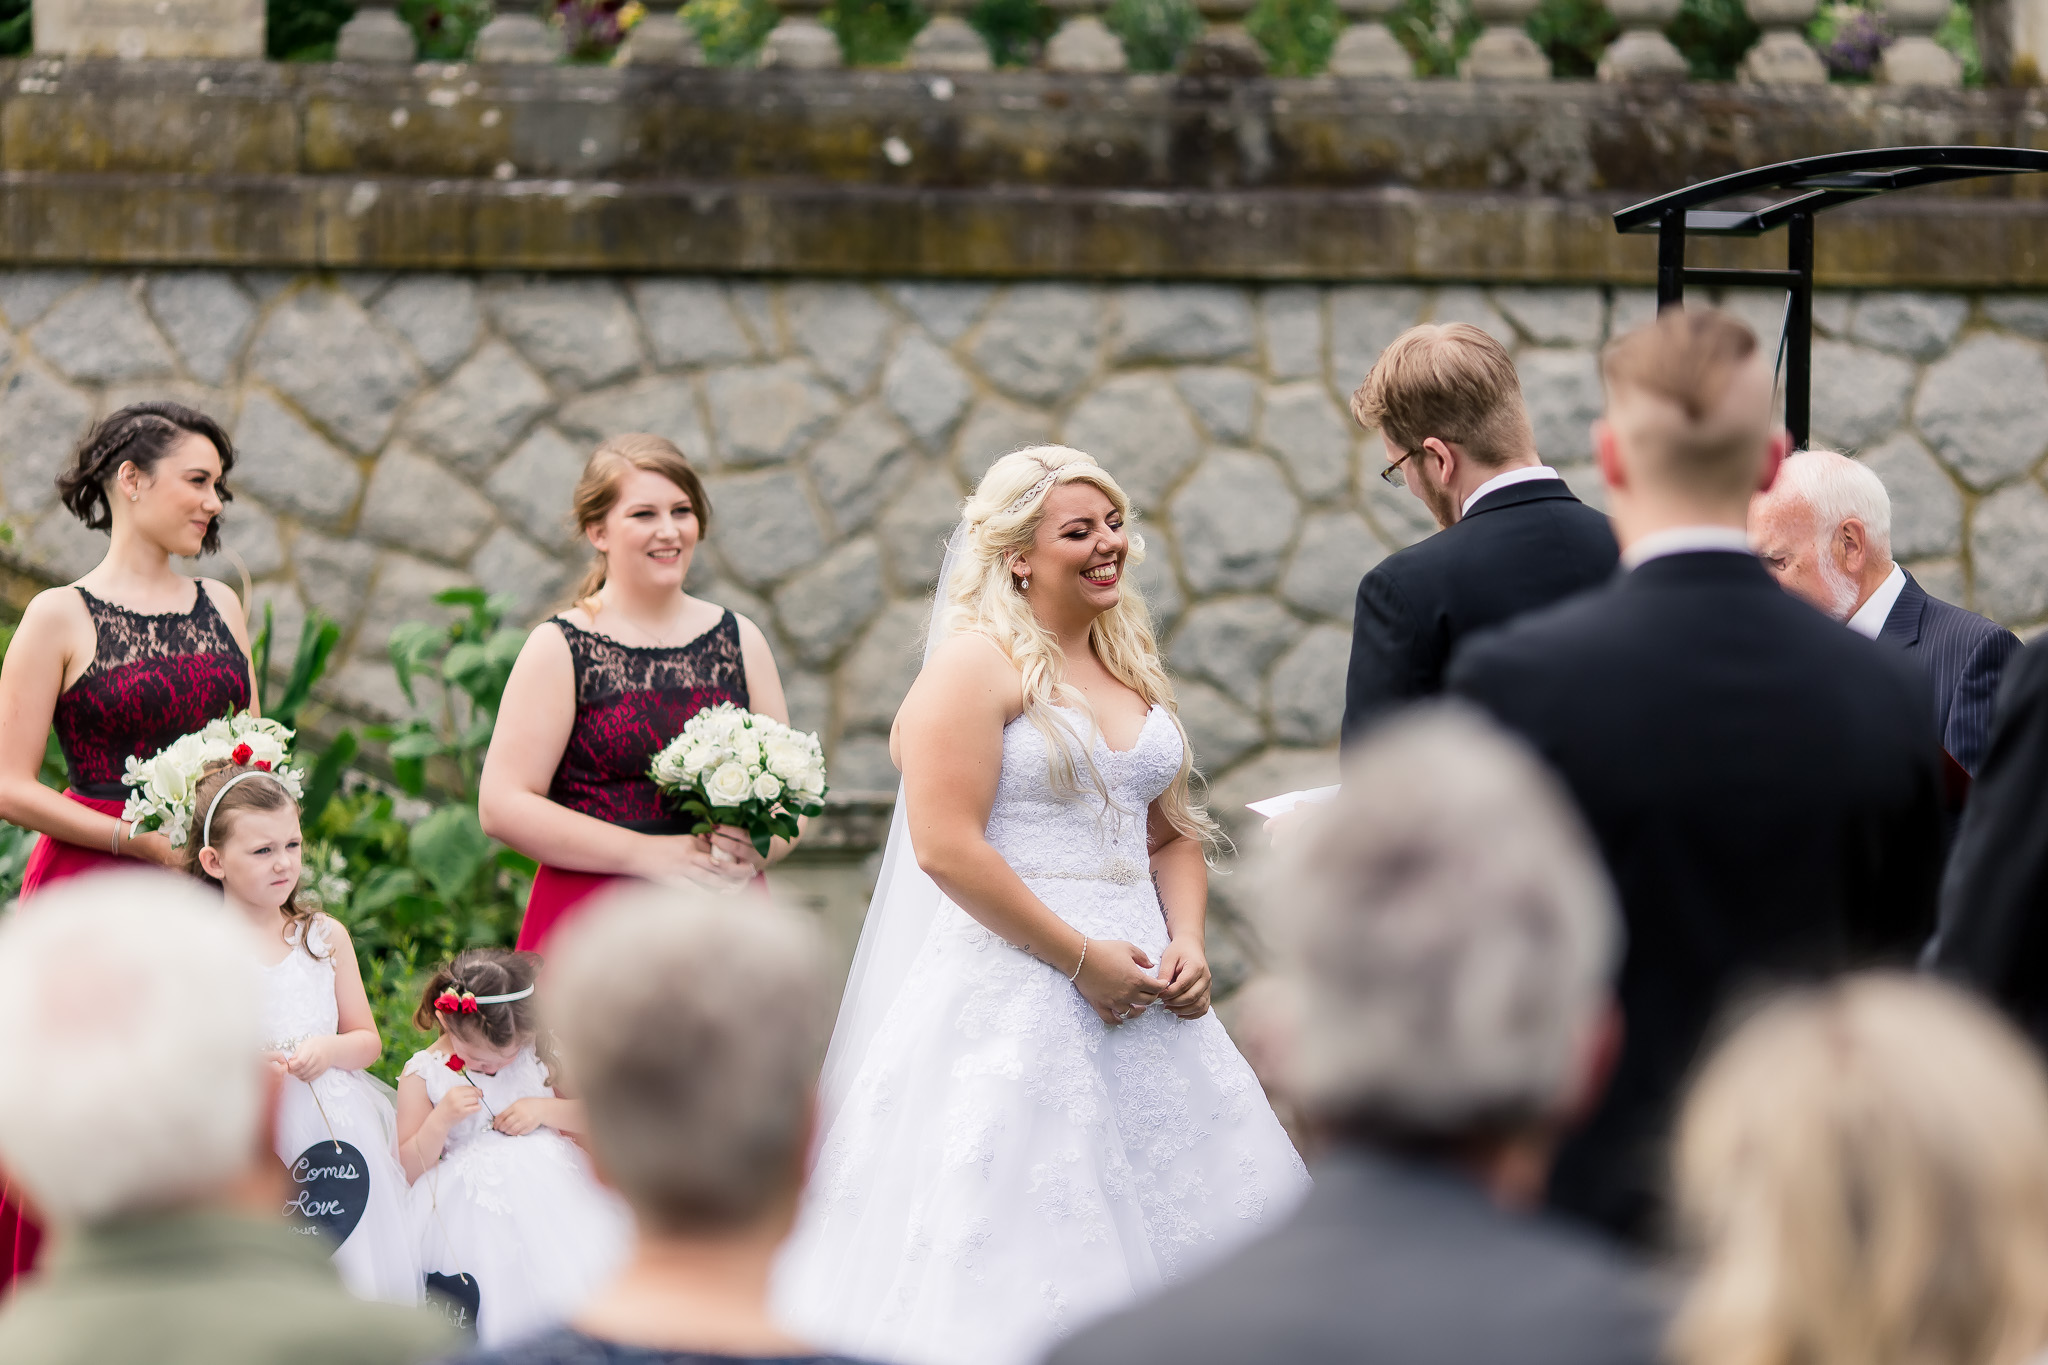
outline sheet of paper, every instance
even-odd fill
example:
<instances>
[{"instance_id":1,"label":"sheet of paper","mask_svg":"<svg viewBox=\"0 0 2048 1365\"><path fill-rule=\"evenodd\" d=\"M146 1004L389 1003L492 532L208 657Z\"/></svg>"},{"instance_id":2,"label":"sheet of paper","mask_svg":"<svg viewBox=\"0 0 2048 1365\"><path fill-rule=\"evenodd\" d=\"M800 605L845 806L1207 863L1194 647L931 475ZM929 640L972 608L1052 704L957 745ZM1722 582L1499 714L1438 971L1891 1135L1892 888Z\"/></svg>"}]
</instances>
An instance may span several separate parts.
<instances>
[{"instance_id":1,"label":"sheet of paper","mask_svg":"<svg viewBox=\"0 0 2048 1365\"><path fill-rule=\"evenodd\" d=\"M1247 808L1269 819L1275 818L1292 810L1298 805L1324 802L1333 799L1341 789L1338 785L1290 792L1258 801L1248 803Z\"/></svg>"}]
</instances>

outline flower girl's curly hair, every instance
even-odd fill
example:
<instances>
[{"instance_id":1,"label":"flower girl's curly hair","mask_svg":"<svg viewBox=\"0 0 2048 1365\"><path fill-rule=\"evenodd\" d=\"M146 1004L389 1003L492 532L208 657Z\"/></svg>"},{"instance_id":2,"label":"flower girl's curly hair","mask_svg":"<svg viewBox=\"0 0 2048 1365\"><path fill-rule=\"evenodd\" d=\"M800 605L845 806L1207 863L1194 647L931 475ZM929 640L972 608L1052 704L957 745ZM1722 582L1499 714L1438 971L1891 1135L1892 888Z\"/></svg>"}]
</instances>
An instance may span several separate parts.
<instances>
[{"instance_id":1,"label":"flower girl's curly hair","mask_svg":"<svg viewBox=\"0 0 2048 1365\"><path fill-rule=\"evenodd\" d=\"M297 804L281 782L269 775L270 770L218 760L208 764L193 790L192 825L183 849L185 871L210 886L220 886L219 881L206 872L199 859L204 846L218 849L231 832L241 811L298 810ZM297 925L297 941L311 957L320 957L310 942L312 923L320 908L317 895L301 888L280 907L281 916ZM223 793L222 787L246 772L262 775L236 782ZM212 814L209 845L204 824L209 810Z\"/></svg>"},{"instance_id":2,"label":"flower girl's curly hair","mask_svg":"<svg viewBox=\"0 0 2048 1365\"><path fill-rule=\"evenodd\" d=\"M1038 446L1006 454L991 466L963 507L963 541L948 586L943 633L979 633L997 645L1022 672L1025 715L1047 740L1053 790L1066 794L1079 793L1084 780L1109 803L1108 791L1087 745L1076 744L1070 730L1053 715L1053 706L1069 707L1095 719L1084 695L1065 681L1063 655L1053 633L1038 622L1012 569L1014 557L1032 547L1053 488L1083 481L1102 491L1125 521L1128 539L1127 570L1143 562L1145 547L1130 500L1111 475L1087 453L1061 446ZM1098 616L1090 626L1090 642L1104 666L1148 704L1165 707L1184 740L1181 770L1159 799L1161 811L1178 832L1213 849L1223 842L1220 831L1194 794L1192 752L1177 714L1172 684L1160 660L1149 611L1135 581L1125 572L1117 605Z\"/></svg>"}]
</instances>

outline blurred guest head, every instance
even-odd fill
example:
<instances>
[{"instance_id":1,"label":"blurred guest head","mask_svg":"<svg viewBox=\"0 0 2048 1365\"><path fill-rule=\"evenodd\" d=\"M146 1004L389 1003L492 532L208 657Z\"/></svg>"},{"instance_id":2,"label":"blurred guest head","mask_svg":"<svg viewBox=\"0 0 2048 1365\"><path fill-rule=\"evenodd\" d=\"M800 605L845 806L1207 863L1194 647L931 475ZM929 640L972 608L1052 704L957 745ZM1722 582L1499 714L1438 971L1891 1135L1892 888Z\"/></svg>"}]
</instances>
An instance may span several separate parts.
<instances>
[{"instance_id":1,"label":"blurred guest head","mask_svg":"<svg viewBox=\"0 0 2048 1365\"><path fill-rule=\"evenodd\" d=\"M1891 573L1891 504L1881 478L1866 465L1831 450L1805 450L1786 457L1769 489L1753 496L1749 512L1750 543L1780 584L1838 621L1847 621Z\"/></svg>"},{"instance_id":2,"label":"blurred guest head","mask_svg":"<svg viewBox=\"0 0 2048 1365\"><path fill-rule=\"evenodd\" d=\"M1447 527L1460 519L1463 502L1472 491L1507 468L1536 463L1538 457L1515 366L1504 347L1484 330L1467 323L1425 324L1409 329L1388 345L1351 398L1351 410L1362 427L1380 432L1389 469L1427 506L1440 526Z\"/></svg>"},{"instance_id":3,"label":"blurred guest head","mask_svg":"<svg viewBox=\"0 0 2048 1365\"><path fill-rule=\"evenodd\" d=\"M778 905L661 889L639 889L618 895L553 954L546 1013L556 1032L566 1069L589 1108L591 1146L605 1178L630 1202L643 1229L651 1235L691 1235L771 1222L778 1236L792 1216L812 1122L812 1094L831 1023L831 991L817 930L795 912Z\"/></svg>"},{"instance_id":4,"label":"blurred guest head","mask_svg":"<svg viewBox=\"0 0 2048 1365\"><path fill-rule=\"evenodd\" d=\"M1614 897L1596 852L1560 785L1519 742L1463 706L1433 703L1382 725L1352 751L1338 798L1313 810L1281 850L1267 899L1282 971L1295 987L1297 1011L1287 1089L1312 1118L1333 1131L1370 1142L1451 1153L1508 1144L1544 1160L1553 1134L1593 1097L1612 1045L1609 985L1619 939ZM1540 1180L1540 1163L1523 1162L1520 1178Z\"/></svg>"},{"instance_id":5,"label":"blurred guest head","mask_svg":"<svg viewBox=\"0 0 2048 1365\"><path fill-rule=\"evenodd\" d=\"M1606 413L1594 426L1594 449L1609 490L1609 510L1624 546L1648 533L1682 525L1743 524L1752 493L1768 487L1786 448L1786 437L1773 418L1773 375L1752 331L1736 317L1715 309L1669 308L1650 323L1623 334L1607 345L1601 360L1606 389Z\"/></svg>"},{"instance_id":6,"label":"blurred guest head","mask_svg":"<svg viewBox=\"0 0 2048 1365\"><path fill-rule=\"evenodd\" d=\"M566 1336L516 1356L523 1363L593 1359L589 1338L653 1348L725 1355L796 1357L806 1349L778 1328L768 1307L768 1282L777 1249L794 1223L813 1126L815 1086L832 1020L833 985L818 932L808 918L765 899L735 900L699 891L646 887L615 893L558 940L548 962L543 1020L554 1030L565 1074L588 1108L588 1143L598 1172L632 1207L639 1233L635 1255L618 1281L585 1307Z\"/></svg>"},{"instance_id":7,"label":"blurred guest head","mask_svg":"<svg viewBox=\"0 0 2048 1365\"><path fill-rule=\"evenodd\" d=\"M0 1160L45 1215L58 1224L90 1224L129 1214L167 1211L226 1197L251 1178L282 1174L267 1148L272 1080L262 1054L261 981L252 935L214 896L187 880L136 870L79 878L51 888L0 922L0 1096Z\"/></svg>"},{"instance_id":8,"label":"blurred guest head","mask_svg":"<svg viewBox=\"0 0 2048 1365\"><path fill-rule=\"evenodd\" d=\"M1702 1262L1673 1334L1681 1365L2016 1365L2037 1358L2048 1338L2048 1086L2029 1047L1985 1006L1927 979L1873 974L1782 998L1753 1015L1710 1059L1685 1106L1675 1147L1680 1213L1698 1246Z\"/></svg>"}]
</instances>

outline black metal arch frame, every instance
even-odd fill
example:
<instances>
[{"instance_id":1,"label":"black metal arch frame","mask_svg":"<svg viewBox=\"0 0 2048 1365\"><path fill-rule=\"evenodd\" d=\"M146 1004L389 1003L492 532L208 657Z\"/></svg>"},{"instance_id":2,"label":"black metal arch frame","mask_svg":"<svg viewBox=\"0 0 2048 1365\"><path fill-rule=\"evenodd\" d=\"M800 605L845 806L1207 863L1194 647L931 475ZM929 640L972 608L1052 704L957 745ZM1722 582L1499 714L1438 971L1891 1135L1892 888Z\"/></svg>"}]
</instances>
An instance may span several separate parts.
<instances>
[{"instance_id":1,"label":"black metal arch frame","mask_svg":"<svg viewBox=\"0 0 2048 1365\"><path fill-rule=\"evenodd\" d=\"M1809 437L1815 216L1826 210L1888 192L1978 177L2048 171L2048 151L2004 147L1920 146L1852 151L1773 164L1701 182L1616 212L1613 219L1619 233L1658 235L1658 308L1681 302L1686 284L1783 288L1789 293L1778 355L1784 376L1786 423L1796 448L1805 447ZM1687 267L1685 257L1687 236L1755 237L1782 226L1788 230L1787 266L1784 270ZM1793 193L1759 209L1719 209L1706 206L1735 198L1771 196L1786 190Z\"/></svg>"}]
</instances>

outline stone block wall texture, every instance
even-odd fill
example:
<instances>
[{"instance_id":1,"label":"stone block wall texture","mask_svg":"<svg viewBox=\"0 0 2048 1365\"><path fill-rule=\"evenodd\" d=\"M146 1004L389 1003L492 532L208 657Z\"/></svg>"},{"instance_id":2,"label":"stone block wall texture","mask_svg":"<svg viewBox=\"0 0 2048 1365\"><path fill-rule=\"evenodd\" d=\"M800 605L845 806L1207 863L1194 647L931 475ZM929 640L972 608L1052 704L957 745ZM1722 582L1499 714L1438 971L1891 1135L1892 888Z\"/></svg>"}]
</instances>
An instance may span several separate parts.
<instances>
[{"instance_id":1,"label":"stone block wall texture","mask_svg":"<svg viewBox=\"0 0 2048 1365\"><path fill-rule=\"evenodd\" d=\"M1218 812L1333 772L1353 591L1366 568L1433 529L1419 502L1375 478L1381 446L1351 421L1344 402L1386 341L1418 320L1471 320L1499 337L1517 357L1542 453L1597 502L1587 431L1599 408L1598 346L1653 311L1648 291L1591 288L736 282L705 277L0 271L0 500L17 536L8 553L57 581L89 569L105 545L57 506L52 480L92 418L141 397L175 396L225 420L242 450L225 531L290 640L311 608L340 621L346 634L328 699L364 715L402 708L382 651L395 623L435 613L434 592L468 582L515 594L529 620L557 606L588 558L566 517L570 488L594 444L624 430L671 436L705 469L715 515L691 588L757 620L775 646L797 724L824 734L840 789L894 788L885 732L914 671L929 587L962 497L991 459L1020 445L1058 439L1096 454L1140 504L1148 557L1136 575L1149 597ZM1816 306L1814 437L1868 458L1893 491L1896 548L1933 592L2023 628L2048 620L2048 295L1824 294ZM1726 300L1775 337L1779 296ZM226 559L201 568L236 583Z\"/></svg>"}]
</instances>

